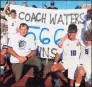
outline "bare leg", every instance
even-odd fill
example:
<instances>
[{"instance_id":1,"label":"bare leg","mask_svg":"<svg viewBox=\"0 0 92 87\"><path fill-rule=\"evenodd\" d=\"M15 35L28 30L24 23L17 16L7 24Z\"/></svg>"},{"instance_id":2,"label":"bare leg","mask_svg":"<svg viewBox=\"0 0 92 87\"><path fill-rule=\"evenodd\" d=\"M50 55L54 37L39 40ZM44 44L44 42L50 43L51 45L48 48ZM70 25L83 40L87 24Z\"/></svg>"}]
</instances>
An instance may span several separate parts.
<instances>
[{"instance_id":1,"label":"bare leg","mask_svg":"<svg viewBox=\"0 0 92 87\"><path fill-rule=\"evenodd\" d=\"M74 81L75 80L70 79L70 87L73 87Z\"/></svg>"},{"instance_id":2,"label":"bare leg","mask_svg":"<svg viewBox=\"0 0 92 87\"><path fill-rule=\"evenodd\" d=\"M60 71L61 70L65 70L62 64L58 63L59 64L54 64L51 69L52 72Z\"/></svg>"},{"instance_id":3,"label":"bare leg","mask_svg":"<svg viewBox=\"0 0 92 87\"><path fill-rule=\"evenodd\" d=\"M83 67L84 66L80 66L78 69L76 80L75 86L81 85L80 84L82 80L82 78L85 74L85 71Z\"/></svg>"}]
</instances>

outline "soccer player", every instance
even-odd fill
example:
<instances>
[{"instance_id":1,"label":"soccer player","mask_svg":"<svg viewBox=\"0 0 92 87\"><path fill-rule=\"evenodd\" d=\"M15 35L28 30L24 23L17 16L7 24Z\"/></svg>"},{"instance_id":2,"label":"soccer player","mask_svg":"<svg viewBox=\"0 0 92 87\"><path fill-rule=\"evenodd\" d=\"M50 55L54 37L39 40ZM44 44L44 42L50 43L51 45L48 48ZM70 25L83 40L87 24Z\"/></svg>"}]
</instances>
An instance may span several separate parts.
<instances>
[{"instance_id":1,"label":"soccer player","mask_svg":"<svg viewBox=\"0 0 92 87\"><path fill-rule=\"evenodd\" d=\"M53 65L51 71L52 69L52 73L53 72L60 70L64 71L64 70L68 69L68 77L70 80L70 86L73 87L73 83L75 75L76 70L79 63L80 49L80 45L78 41L76 39L77 30L77 26L74 24L70 24L68 28L68 37L64 42L61 49L60 47L56 54L55 59L55 61ZM61 62L57 63L59 59L61 53L63 53L62 59L63 58Z\"/></svg>"},{"instance_id":2,"label":"soccer player","mask_svg":"<svg viewBox=\"0 0 92 87\"><path fill-rule=\"evenodd\" d=\"M87 84L86 83L87 87L91 86L90 87L92 86L92 85L91 81L92 83L92 75L91 66L92 60L91 56L92 52L91 53L92 47L91 48L92 44L92 30L87 30L84 34L84 44L81 44L81 51L80 62L80 66L78 67L78 71L75 85L77 87L79 87L82 80L82 77L86 75L85 80Z\"/></svg>"},{"instance_id":3,"label":"soccer player","mask_svg":"<svg viewBox=\"0 0 92 87\"><path fill-rule=\"evenodd\" d=\"M6 16L5 17L8 21L8 36L9 38L12 37L12 34L15 34L20 30L18 29L20 22L16 17L17 15L16 10L12 9L10 12L10 16L5 15L5 13L7 9L8 7L9 9L9 5L8 3L5 7L3 13L2 11L2 16Z\"/></svg>"},{"instance_id":4,"label":"soccer player","mask_svg":"<svg viewBox=\"0 0 92 87\"><path fill-rule=\"evenodd\" d=\"M85 20L84 27L81 32L82 32L81 38L79 39L79 38L77 38L79 41L80 42L82 41L80 39L84 40L82 39L84 39L84 32L90 29L92 29L92 8L87 11L87 16L86 14ZM68 37L67 33L63 38L62 41L61 39L58 45L60 47L62 47L63 42L68 38Z\"/></svg>"}]
</instances>

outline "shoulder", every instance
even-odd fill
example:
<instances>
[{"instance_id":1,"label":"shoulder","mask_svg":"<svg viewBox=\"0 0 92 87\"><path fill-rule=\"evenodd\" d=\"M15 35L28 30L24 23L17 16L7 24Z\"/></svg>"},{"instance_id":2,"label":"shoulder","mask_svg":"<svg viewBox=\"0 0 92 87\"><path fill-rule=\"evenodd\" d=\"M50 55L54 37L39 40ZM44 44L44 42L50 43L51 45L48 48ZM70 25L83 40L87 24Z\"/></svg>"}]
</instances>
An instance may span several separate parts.
<instances>
[{"instance_id":1,"label":"shoulder","mask_svg":"<svg viewBox=\"0 0 92 87\"><path fill-rule=\"evenodd\" d=\"M69 45L70 41L69 39L66 39L63 43L62 47L64 47L68 45Z\"/></svg>"},{"instance_id":2,"label":"shoulder","mask_svg":"<svg viewBox=\"0 0 92 87\"><path fill-rule=\"evenodd\" d=\"M67 43L71 42L69 41L71 40L67 39L64 41L64 44Z\"/></svg>"},{"instance_id":3,"label":"shoulder","mask_svg":"<svg viewBox=\"0 0 92 87\"><path fill-rule=\"evenodd\" d=\"M11 35L13 36L9 37L15 40L19 38L20 36L20 34L18 33L16 33L14 34Z\"/></svg>"},{"instance_id":4,"label":"shoulder","mask_svg":"<svg viewBox=\"0 0 92 87\"><path fill-rule=\"evenodd\" d=\"M34 40L34 36L30 34L27 34L26 38L32 40Z\"/></svg>"}]
</instances>

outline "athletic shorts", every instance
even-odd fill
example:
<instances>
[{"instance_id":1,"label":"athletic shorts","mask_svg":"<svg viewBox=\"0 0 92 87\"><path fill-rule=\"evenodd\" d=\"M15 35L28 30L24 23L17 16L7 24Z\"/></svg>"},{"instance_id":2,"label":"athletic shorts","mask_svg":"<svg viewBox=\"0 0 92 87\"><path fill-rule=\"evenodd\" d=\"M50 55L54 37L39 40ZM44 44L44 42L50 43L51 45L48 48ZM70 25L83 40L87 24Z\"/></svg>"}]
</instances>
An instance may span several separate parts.
<instances>
[{"instance_id":1,"label":"athletic shorts","mask_svg":"<svg viewBox=\"0 0 92 87\"><path fill-rule=\"evenodd\" d=\"M63 66L65 69L66 71L68 68L68 78L74 80L74 79L76 75L78 64L79 63L75 63L75 64L71 62L65 62L67 61L63 62L60 62Z\"/></svg>"}]
</instances>

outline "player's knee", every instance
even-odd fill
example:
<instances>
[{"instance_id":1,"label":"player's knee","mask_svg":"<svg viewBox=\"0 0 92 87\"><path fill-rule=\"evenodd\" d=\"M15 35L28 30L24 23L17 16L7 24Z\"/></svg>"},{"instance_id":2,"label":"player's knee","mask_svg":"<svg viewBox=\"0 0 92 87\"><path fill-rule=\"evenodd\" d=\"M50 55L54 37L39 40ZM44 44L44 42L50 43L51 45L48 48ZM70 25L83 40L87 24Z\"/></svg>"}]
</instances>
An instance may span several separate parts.
<instances>
[{"instance_id":1,"label":"player's knee","mask_svg":"<svg viewBox=\"0 0 92 87\"><path fill-rule=\"evenodd\" d=\"M80 76L84 76L85 72L84 70L80 68L78 72L78 73Z\"/></svg>"}]
</instances>

